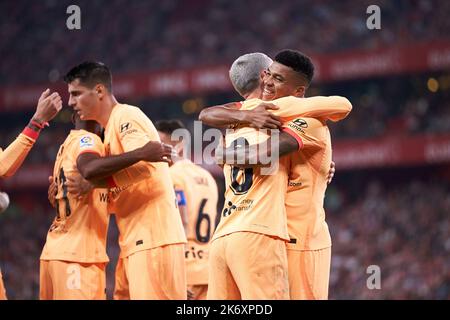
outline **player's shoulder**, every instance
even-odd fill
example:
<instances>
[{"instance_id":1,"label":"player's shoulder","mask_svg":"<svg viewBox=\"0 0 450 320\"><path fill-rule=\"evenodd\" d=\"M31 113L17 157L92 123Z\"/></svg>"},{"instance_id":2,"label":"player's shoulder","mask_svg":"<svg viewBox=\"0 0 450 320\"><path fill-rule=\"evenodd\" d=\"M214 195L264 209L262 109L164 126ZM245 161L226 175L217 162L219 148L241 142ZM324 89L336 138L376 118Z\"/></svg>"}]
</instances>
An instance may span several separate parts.
<instances>
[{"instance_id":1,"label":"player's shoulder","mask_svg":"<svg viewBox=\"0 0 450 320\"><path fill-rule=\"evenodd\" d=\"M189 160L183 159L181 160L176 162L171 166L169 168L170 173L175 176L177 176L181 178L185 178L190 171L191 173L192 169L191 163Z\"/></svg>"},{"instance_id":2,"label":"player's shoulder","mask_svg":"<svg viewBox=\"0 0 450 320\"><path fill-rule=\"evenodd\" d=\"M83 141L95 141L98 137L98 141L101 138L97 135L93 133L83 129L79 129L77 130L71 130L67 138L66 139L66 143L73 143Z\"/></svg>"},{"instance_id":3,"label":"player's shoulder","mask_svg":"<svg viewBox=\"0 0 450 320\"><path fill-rule=\"evenodd\" d=\"M212 175L208 170L203 167L199 165L195 165L198 171L199 172L205 177L209 179L209 180L213 179L214 180L213 176Z\"/></svg>"},{"instance_id":4,"label":"player's shoulder","mask_svg":"<svg viewBox=\"0 0 450 320\"><path fill-rule=\"evenodd\" d=\"M127 121L130 122L143 122L150 121L150 120L147 116L139 107L131 105L125 104L121 104L116 107L118 107L117 111L113 112L116 120L122 123Z\"/></svg>"},{"instance_id":5,"label":"player's shoulder","mask_svg":"<svg viewBox=\"0 0 450 320\"><path fill-rule=\"evenodd\" d=\"M113 119L129 118L133 118L137 116L140 116L145 115L141 109L139 107L127 104L119 104L114 107L112 114Z\"/></svg>"},{"instance_id":6,"label":"player's shoulder","mask_svg":"<svg viewBox=\"0 0 450 320\"><path fill-rule=\"evenodd\" d=\"M193 172L193 176L194 176L197 183L209 186L210 187L217 188L217 184L214 178L210 172L205 168L198 164L192 163L191 167Z\"/></svg>"},{"instance_id":7,"label":"player's shoulder","mask_svg":"<svg viewBox=\"0 0 450 320\"><path fill-rule=\"evenodd\" d=\"M264 102L260 99L256 98L251 98L253 99L247 99L249 100L242 101L241 105L241 109L252 109L256 107L261 103Z\"/></svg>"},{"instance_id":8,"label":"player's shoulder","mask_svg":"<svg viewBox=\"0 0 450 320\"><path fill-rule=\"evenodd\" d=\"M274 104L280 103L293 102L297 101L303 98L299 98L294 96L284 96L286 97L281 97L276 99L270 102Z\"/></svg>"}]
</instances>

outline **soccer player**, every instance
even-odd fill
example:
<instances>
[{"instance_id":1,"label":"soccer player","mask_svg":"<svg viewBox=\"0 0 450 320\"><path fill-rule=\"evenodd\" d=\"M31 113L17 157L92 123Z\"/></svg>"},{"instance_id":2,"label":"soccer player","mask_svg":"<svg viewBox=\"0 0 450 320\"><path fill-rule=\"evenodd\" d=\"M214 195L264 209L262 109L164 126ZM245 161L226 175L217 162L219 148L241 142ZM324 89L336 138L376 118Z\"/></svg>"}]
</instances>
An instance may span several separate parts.
<instances>
[{"instance_id":1,"label":"soccer player","mask_svg":"<svg viewBox=\"0 0 450 320\"><path fill-rule=\"evenodd\" d=\"M70 191L71 181L80 177L77 164L85 154L93 154L103 157L105 152L101 138L102 129L96 121L81 121L78 115L74 113L72 118L76 129L71 131L64 144L60 147L54 169L54 180L51 176L49 191L49 201L56 209L57 215L48 233L46 243L41 258L41 299L84 299L88 300L99 299L105 299L105 267L109 260L106 254L106 239L109 216L107 211L108 193L106 179L97 180L93 183L85 182L85 192L75 194ZM117 170L123 169L139 161L159 161L159 152L170 156L170 152L165 154L161 149L161 143L151 141L143 147L115 157L110 161L109 165ZM110 178L120 182L123 172L119 171ZM97 170L95 161L87 170Z\"/></svg>"},{"instance_id":2,"label":"soccer player","mask_svg":"<svg viewBox=\"0 0 450 320\"><path fill-rule=\"evenodd\" d=\"M55 92L50 94L50 90L46 89L41 95L38 101L36 111L29 123L22 132L4 151L0 147L0 178L4 178L12 176L19 169L38 137L41 131L47 123L55 117L62 108L62 100L58 93ZM7 298L3 283L1 272L0 273L0 300L6 300Z\"/></svg>"},{"instance_id":3,"label":"soccer player","mask_svg":"<svg viewBox=\"0 0 450 320\"><path fill-rule=\"evenodd\" d=\"M280 158L279 169L274 175L262 176L259 167L240 169L234 166L224 165L224 172L227 186L226 195L226 202L221 221L213 237L211 252L210 280L208 298L217 299L237 298L250 299L285 299L289 297L287 290L287 264L285 242L289 242L284 202L284 197L288 183L289 158ZM300 114L303 107L310 116L321 115L338 120L348 114L348 100L341 97L317 97L305 99L291 97L279 102L287 106L280 108L280 113L285 116L294 109ZM300 72L292 72L288 79L295 95L300 95L309 83L307 78ZM257 73L257 78L253 85L248 83L246 88L252 87L252 91L245 92L247 99L260 96L262 89L259 82L260 68ZM298 148L299 132L286 128L287 143ZM227 147L233 144L229 142L241 136L243 132L251 132L244 128L239 130L226 142ZM243 103L243 108L256 107L261 100L251 99ZM254 136L248 136L248 144L258 144ZM238 254L241 258L237 259Z\"/></svg>"},{"instance_id":4,"label":"soccer player","mask_svg":"<svg viewBox=\"0 0 450 320\"><path fill-rule=\"evenodd\" d=\"M330 268L331 250L331 242L323 208L323 200L327 182L328 169L327 164L331 162L331 144L328 129L324 124L323 117L320 122L314 119L300 118L286 124L285 129L298 131L301 137L297 144L302 147L300 152L291 154L291 168L288 191L285 202L287 211L288 230L291 239L287 247L288 251L290 295L292 299L326 299L328 294L328 284ZM260 83L264 86L262 91L264 100L271 100L291 94L302 97L307 87L296 87L291 84L290 77L296 72L301 72L310 82L313 75L313 66L307 57L298 52L286 50L279 53L274 63L270 64L265 81ZM230 71L231 79L236 89L241 93L246 90L243 84L254 83L257 78L254 74L263 71L253 62L258 60L256 56L246 55L237 59ZM234 117L227 117L223 110L215 108L207 111L211 114L206 116L214 121L218 119L221 126L233 124L249 125L235 120L243 117L239 113L249 112L244 110L233 110ZM295 150L295 143L290 143L291 138L282 131L280 138L280 156L287 154ZM347 114L351 109L351 105L347 105ZM243 65L253 72L239 67ZM334 174L334 166L329 173Z\"/></svg>"},{"instance_id":5,"label":"soccer player","mask_svg":"<svg viewBox=\"0 0 450 320\"><path fill-rule=\"evenodd\" d=\"M208 284L208 268L209 242L220 217L217 213L218 190L216 182L209 172L191 161L183 157L183 142L180 142L171 140L171 136L174 131L178 129L186 129L180 120L162 120L155 124L163 143L171 144L178 153L178 157L172 157L173 163L170 167L170 173L172 178L180 212L188 241L185 252L188 292L188 300L202 300L206 299Z\"/></svg>"},{"instance_id":6,"label":"soccer player","mask_svg":"<svg viewBox=\"0 0 450 320\"><path fill-rule=\"evenodd\" d=\"M76 299L91 300L106 299L106 281L105 268L109 260L106 253L106 240L109 217L107 210L107 202L108 196L107 189L94 189L82 198L73 197L67 190L66 182L68 177L78 174L77 161L80 155L90 153L105 156L104 147L100 137L101 133L101 126L96 121L82 121L75 114L74 119L75 126L59 149L53 171L54 183L50 188L49 195L53 193L52 188L56 185L56 194L54 203L56 208L56 216L48 232L46 242L40 258L40 300L72 300Z\"/></svg>"},{"instance_id":7,"label":"soccer player","mask_svg":"<svg viewBox=\"0 0 450 320\"><path fill-rule=\"evenodd\" d=\"M144 175L145 179L124 188L113 188L112 193L112 201L109 211L115 213L120 234L119 241L121 252L116 271L115 299L186 299L186 286L184 252L185 237L182 222L176 206L176 199L167 163L163 162L145 162L141 161L124 170L123 181ZM148 117L137 107L118 103L112 92L112 78L109 70L104 64L95 62L85 62L71 69L65 77L70 97L69 104L80 116L81 120L97 120L105 129L105 141L106 157L100 157L94 154L83 154L78 163L78 167L84 178L90 181L107 178L116 172L108 165L115 156L140 148L150 141L160 142L157 131ZM109 179L109 187L116 187L116 177ZM94 170L88 170L93 163L102 164Z\"/></svg>"}]
</instances>

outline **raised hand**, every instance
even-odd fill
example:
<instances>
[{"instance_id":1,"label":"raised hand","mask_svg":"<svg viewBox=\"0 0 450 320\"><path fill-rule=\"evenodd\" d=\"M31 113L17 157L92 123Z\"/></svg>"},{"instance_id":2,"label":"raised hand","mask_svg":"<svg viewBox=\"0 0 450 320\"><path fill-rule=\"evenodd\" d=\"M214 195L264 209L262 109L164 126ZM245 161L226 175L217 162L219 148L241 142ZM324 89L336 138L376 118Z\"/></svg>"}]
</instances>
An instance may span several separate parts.
<instances>
[{"instance_id":1,"label":"raised hand","mask_svg":"<svg viewBox=\"0 0 450 320\"><path fill-rule=\"evenodd\" d=\"M55 117L62 108L62 100L60 96L57 92L50 93L50 89L46 89L41 95L38 101L36 111L32 119L42 125L51 120Z\"/></svg>"}]
</instances>

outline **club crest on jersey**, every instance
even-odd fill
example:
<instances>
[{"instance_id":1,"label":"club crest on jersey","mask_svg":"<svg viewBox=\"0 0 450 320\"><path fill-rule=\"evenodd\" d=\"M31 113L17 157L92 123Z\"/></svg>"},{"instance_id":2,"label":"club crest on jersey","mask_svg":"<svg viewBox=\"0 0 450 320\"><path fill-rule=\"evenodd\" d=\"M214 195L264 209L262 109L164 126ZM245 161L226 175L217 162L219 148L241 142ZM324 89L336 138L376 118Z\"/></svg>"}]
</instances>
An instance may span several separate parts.
<instances>
[{"instance_id":1,"label":"club crest on jersey","mask_svg":"<svg viewBox=\"0 0 450 320\"><path fill-rule=\"evenodd\" d=\"M80 146L81 148L86 147L92 147L94 144L92 137L88 136L85 136L80 139Z\"/></svg>"},{"instance_id":2,"label":"club crest on jersey","mask_svg":"<svg viewBox=\"0 0 450 320\"><path fill-rule=\"evenodd\" d=\"M293 120L288 126L293 129L297 130L298 131L304 132L303 128L304 129L308 128L308 124L306 121L306 120L298 118L298 119Z\"/></svg>"},{"instance_id":3,"label":"club crest on jersey","mask_svg":"<svg viewBox=\"0 0 450 320\"><path fill-rule=\"evenodd\" d=\"M128 130L132 127L131 123L127 122L128 123L124 123L120 125L120 131L121 133Z\"/></svg>"}]
</instances>

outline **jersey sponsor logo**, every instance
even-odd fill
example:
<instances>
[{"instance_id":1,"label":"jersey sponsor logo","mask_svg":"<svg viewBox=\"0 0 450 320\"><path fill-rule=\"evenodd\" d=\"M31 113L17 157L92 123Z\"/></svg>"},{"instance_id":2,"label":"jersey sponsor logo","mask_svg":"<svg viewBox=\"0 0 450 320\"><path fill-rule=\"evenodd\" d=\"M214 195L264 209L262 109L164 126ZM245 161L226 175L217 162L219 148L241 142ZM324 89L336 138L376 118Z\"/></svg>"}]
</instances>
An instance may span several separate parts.
<instances>
[{"instance_id":1,"label":"jersey sponsor logo","mask_svg":"<svg viewBox=\"0 0 450 320\"><path fill-rule=\"evenodd\" d=\"M80 146L81 148L92 147L94 145L94 141L93 141L92 137L88 136L85 136L80 139Z\"/></svg>"},{"instance_id":2,"label":"jersey sponsor logo","mask_svg":"<svg viewBox=\"0 0 450 320\"><path fill-rule=\"evenodd\" d=\"M228 201L227 205L229 206L223 210L222 215L224 217L226 217L230 215L235 211L241 212L242 211L247 211L251 209L253 207L254 201L253 199L244 199L237 205L234 204L230 201Z\"/></svg>"},{"instance_id":3,"label":"jersey sponsor logo","mask_svg":"<svg viewBox=\"0 0 450 320\"><path fill-rule=\"evenodd\" d=\"M185 258L186 260L197 259L204 259L208 252L203 249L200 249L196 248L193 246L191 246L190 249L185 250Z\"/></svg>"},{"instance_id":4,"label":"jersey sponsor logo","mask_svg":"<svg viewBox=\"0 0 450 320\"><path fill-rule=\"evenodd\" d=\"M120 126L120 130L121 138L122 139L127 135L138 132L138 130L133 128L132 127L132 123L128 122L124 123L123 122Z\"/></svg>"},{"instance_id":5,"label":"jersey sponsor logo","mask_svg":"<svg viewBox=\"0 0 450 320\"><path fill-rule=\"evenodd\" d=\"M109 189L109 196L110 196L109 200L111 201L117 199L121 193L130 187L131 186L125 186L123 187L116 187Z\"/></svg>"},{"instance_id":6,"label":"jersey sponsor logo","mask_svg":"<svg viewBox=\"0 0 450 320\"><path fill-rule=\"evenodd\" d=\"M289 187L298 187L302 186L302 183L301 182L289 181L288 184Z\"/></svg>"},{"instance_id":7,"label":"jersey sponsor logo","mask_svg":"<svg viewBox=\"0 0 450 320\"><path fill-rule=\"evenodd\" d=\"M306 121L306 120L298 118L298 119L293 120L288 126L291 128L301 132L304 132L303 128L304 129L308 128L308 124Z\"/></svg>"},{"instance_id":8,"label":"jersey sponsor logo","mask_svg":"<svg viewBox=\"0 0 450 320\"><path fill-rule=\"evenodd\" d=\"M99 195L99 201L102 202L106 203L110 203L110 195L108 193L100 192Z\"/></svg>"},{"instance_id":9,"label":"jersey sponsor logo","mask_svg":"<svg viewBox=\"0 0 450 320\"><path fill-rule=\"evenodd\" d=\"M131 123L127 122L120 125L120 131L121 133L127 131L132 127Z\"/></svg>"},{"instance_id":10,"label":"jersey sponsor logo","mask_svg":"<svg viewBox=\"0 0 450 320\"><path fill-rule=\"evenodd\" d=\"M236 205L232 205L234 204L230 201L228 201L227 206L228 204L228 208L225 208L223 211L222 215L225 217L230 216L233 211L237 209Z\"/></svg>"}]
</instances>

